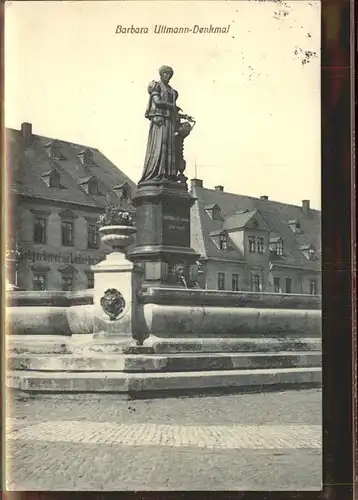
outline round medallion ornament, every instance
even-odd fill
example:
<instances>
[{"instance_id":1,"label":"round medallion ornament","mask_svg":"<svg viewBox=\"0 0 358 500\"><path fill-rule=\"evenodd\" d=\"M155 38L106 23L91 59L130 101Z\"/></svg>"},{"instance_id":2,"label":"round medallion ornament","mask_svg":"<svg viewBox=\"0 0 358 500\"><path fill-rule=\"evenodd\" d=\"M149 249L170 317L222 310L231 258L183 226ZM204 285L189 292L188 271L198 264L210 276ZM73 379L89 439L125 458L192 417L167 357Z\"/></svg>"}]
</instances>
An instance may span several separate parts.
<instances>
[{"instance_id":1,"label":"round medallion ornament","mask_svg":"<svg viewBox=\"0 0 358 500\"><path fill-rule=\"evenodd\" d=\"M108 315L110 320L115 320L121 314L125 307L125 301L121 293L116 289L112 288L107 290L106 290L103 296L100 301L103 311Z\"/></svg>"}]
</instances>

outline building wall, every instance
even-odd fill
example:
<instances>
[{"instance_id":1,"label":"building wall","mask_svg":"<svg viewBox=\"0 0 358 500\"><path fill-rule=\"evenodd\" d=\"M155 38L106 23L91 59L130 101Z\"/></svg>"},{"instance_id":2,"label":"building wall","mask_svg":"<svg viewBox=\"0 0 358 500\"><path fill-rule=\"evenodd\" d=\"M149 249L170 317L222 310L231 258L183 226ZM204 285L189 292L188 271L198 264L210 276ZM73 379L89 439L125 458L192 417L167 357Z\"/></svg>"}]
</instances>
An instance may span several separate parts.
<instances>
[{"instance_id":1,"label":"building wall","mask_svg":"<svg viewBox=\"0 0 358 500\"><path fill-rule=\"evenodd\" d=\"M21 288L27 290L33 289L33 283L34 275L44 273L46 277L46 290L62 290L62 277L73 274L73 290L87 289L89 284L87 272L91 276L90 266L95 264L104 259L110 248L101 242L98 249L88 248L88 223L94 223L101 212L99 208L97 213L93 210L82 207L78 209L71 208L76 216L72 221L74 225L74 231L73 246L62 246L61 224L62 220L60 213L69 208L70 206L40 202L22 201L14 208L17 231L17 237L22 255L18 268L17 284ZM46 240L44 244L34 242L34 226L36 215L47 219Z\"/></svg>"},{"instance_id":2,"label":"building wall","mask_svg":"<svg viewBox=\"0 0 358 500\"><path fill-rule=\"evenodd\" d=\"M268 273L268 286L267 290L274 293L278 291L275 288L275 279L279 280L278 284L279 288L282 293L289 293L286 288L286 279L291 278L291 293L303 293L302 288L302 271L289 268L275 268Z\"/></svg>"},{"instance_id":3,"label":"building wall","mask_svg":"<svg viewBox=\"0 0 358 500\"><path fill-rule=\"evenodd\" d=\"M232 274L239 274L239 290L248 290L248 270L246 265L238 263L223 261L209 260L204 268L204 272L206 273L205 286L206 289L217 290L218 288L218 273L220 272L225 274L225 285L224 290L232 291Z\"/></svg>"},{"instance_id":4,"label":"building wall","mask_svg":"<svg viewBox=\"0 0 358 500\"><path fill-rule=\"evenodd\" d=\"M283 268L275 267L269 274L268 278L269 284L268 291L273 292L275 291L274 282L274 278L278 278L280 281L280 287L282 292L286 294L286 278L291 278L291 293L299 293L310 294L310 282L315 280L317 294L321 294L321 278L319 272L312 272L294 268Z\"/></svg>"},{"instance_id":5,"label":"building wall","mask_svg":"<svg viewBox=\"0 0 358 500\"><path fill-rule=\"evenodd\" d=\"M316 273L312 272L313 273L308 273L303 276L302 281L302 293L310 293L310 281L314 280L316 282L317 288L317 294L321 294L322 293L321 282L321 277L320 273Z\"/></svg>"},{"instance_id":6,"label":"building wall","mask_svg":"<svg viewBox=\"0 0 358 500\"><path fill-rule=\"evenodd\" d=\"M204 278L202 278L201 285L205 284L205 289L218 290L218 273L225 273L225 290L232 290L232 274L239 274L239 290L246 291L252 291L252 274L259 274L261 278L262 287L261 291L275 293L274 278L280 278L280 293L286 293L286 277L291 279L291 293L306 294L310 294L310 282L314 280L317 285L317 294L321 294L321 284L320 273L316 272L311 272L293 268L275 268L270 272L268 264L263 266L238 263L209 259L203 268Z\"/></svg>"}]
</instances>

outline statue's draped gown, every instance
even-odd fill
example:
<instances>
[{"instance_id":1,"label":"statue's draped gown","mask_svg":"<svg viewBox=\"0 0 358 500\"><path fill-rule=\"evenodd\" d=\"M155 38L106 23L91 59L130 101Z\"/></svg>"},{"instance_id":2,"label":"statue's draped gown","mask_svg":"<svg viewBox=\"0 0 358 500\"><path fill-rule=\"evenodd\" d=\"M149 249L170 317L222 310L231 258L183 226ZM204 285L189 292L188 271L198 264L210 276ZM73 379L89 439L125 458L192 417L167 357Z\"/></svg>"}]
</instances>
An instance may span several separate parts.
<instances>
[{"instance_id":1,"label":"statue's draped gown","mask_svg":"<svg viewBox=\"0 0 358 500\"><path fill-rule=\"evenodd\" d=\"M177 171L175 163L175 135L177 119L176 108L172 109L165 106L165 103L175 104L178 97L178 92L162 82L153 82L148 86L149 98L149 102L145 116L151 121L145 158L143 174L140 182L147 181L157 181L167 179L175 178ZM153 96L157 96L159 103L154 102Z\"/></svg>"}]
</instances>

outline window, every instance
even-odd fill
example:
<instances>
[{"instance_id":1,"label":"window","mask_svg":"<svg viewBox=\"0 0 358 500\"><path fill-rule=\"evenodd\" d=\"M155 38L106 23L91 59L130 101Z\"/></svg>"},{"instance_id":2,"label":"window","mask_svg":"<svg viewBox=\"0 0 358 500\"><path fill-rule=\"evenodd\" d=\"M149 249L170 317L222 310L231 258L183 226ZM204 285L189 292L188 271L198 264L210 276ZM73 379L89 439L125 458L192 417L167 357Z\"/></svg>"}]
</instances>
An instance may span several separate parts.
<instances>
[{"instance_id":1,"label":"window","mask_svg":"<svg viewBox=\"0 0 358 500\"><path fill-rule=\"evenodd\" d=\"M46 183L47 187L62 187L60 183L60 176L59 172L56 171L58 170L53 170L46 172L41 176L45 183Z\"/></svg>"},{"instance_id":2,"label":"window","mask_svg":"<svg viewBox=\"0 0 358 500\"><path fill-rule=\"evenodd\" d=\"M254 237L250 237L248 238L249 242L249 252L253 253L256 252L256 238Z\"/></svg>"},{"instance_id":3,"label":"window","mask_svg":"<svg viewBox=\"0 0 358 500\"><path fill-rule=\"evenodd\" d=\"M296 220L290 220L289 222L289 226L294 233L296 234L300 234L303 232L301 226L300 222Z\"/></svg>"},{"instance_id":4,"label":"window","mask_svg":"<svg viewBox=\"0 0 358 500\"><path fill-rule=\"evenodd\" d=\"M219 239L219 246L220 250L227 250L228 248L228 244L227 235L225 234L220 234Z\"/></svg>"},{"instance_id":5,"label":"window","mask_svg":"<svg viewBox=\"0 0 358 500\"><path fill-rule=\"evenodd\" d=\"M128 184L124 184L121 189L121 197L123 201L129 201L131 198L131 189L129 185Z\"/></svg>"},{"instance_id":6,"label":"window","mask_svg":"<svg viewBox=\"0 0 358 500\"><path fill-rule=\"evenodd\" d=\"M316 280L311 280L310 282L309 293L312 295L316 295L317 293L317 284Z\"/></svg>"},{"instance_id":7,"label":"window","mask_svg":"<svg viewBox=\"0 0 358 500\"><path fill-rule=\"evenodd\" d=\"M90 194L94 195L99 194L98 186L96 180L92 179L88 182L88 194Z\"/></svg>"},{"instance_id":8,"label":"window","mask_svg":"<svg viewBox=\"0 0 358 500\"><path fill-rule=\"evenodd\" d=\"M237 274L232 274L232 291L239 291L239 275Z\"/></svg>"},{"instance_id":9,"label":"window","mask_svg":"<svg viewBox=\"0 0 358 500\"><path fill-rule=\"evenodd\" d=\"M221 220L221 210L219 206L215 204L213 205L209 205L205 206L205 210L208 215L214 220Z\"/></svg>"},{"instance_id":10,"label":"window","mask_svg":"<svg viewBox=\"0 0 358 500\"><path fill-rule=\"evenodd\" d=\"M74 242L73 232L74 226L73 222L66 221L62 221L62 245L65 246L73 246Z\"/></svg>"},{"instance_id":11,"label":"window","mask_svg":"<svg viewBox=\"0 0 358 500\"><path fill-rule=\"evenodd\" d=\"M254 274L256 275L252 275L252 279L251 290L254 292L261 292L262 288L260 275Z\"/></svg>"},{"instance_id":12,"label":"window","mask_svg":"<svg viewBox=\"0 0 358 500\"><path fill-rule=\"evenodd\" d=\"M71 291L73 288L73 276L71 275L62 275L62 291Z\"/></svg>"},{"instance_id":13,"label":"window","mask_svg":"<svg viewBox=\"0 0 358 500\"><path fill-rule=\"evenodd\" d=\"M93 272L86 272L87 276L87 286L90 290L90 288L94 288L94 276Z\"/></svg>"},{"instance_id":14,"label":"window","mask_svg":"<svg viewBox=\"0 0 358 500\"><path fill-rule=\"evenodd\" d=\"M248 237L249 245L249 252L252 253L257 253L255 252L262 254L264 253L265 246L265 242L264 237L258 237L250 236Z\"/></svg>"},{"instance_id":15,"label":"window","mask_svg":"<svg viewBox=\"0 0 358 500\"><path fill-rule=\"evenodd\" d=\"M292 279L290 278L286 278L286 293L292 293Z\"/></svg>"},{"instance_id":16,"label":"window","mask_svg":"<svg viewBox=\"0 0 358 500\"><path fill-rule=\"evenodd\" d=\"M121 200L123 202L130 202L131 198L131 189L130 185L126 182L124 184L120 185L113 186L113 189Z\"/></svg>"},{"instance_id":17,"label":"window","mask_svg":"<svg viewBox=\"0 0 358 500\"><path fill-rule=\"evenodd\" d=\"M48 177L48 187L60 187L60 176L58 172L57 171L53 171Z\"/></svg>"},{"instance_id":18,"label":"window","mask_svg":"<svg viewBox=\"0 0 358 500\"><path fill-rule=\"evenodd\" d=\"M264 253L264 239L263 237L259 237L258 239L257 237L257 245L258 253Z\"/></svg>"},{"instance_id":19,"label":"window","mask_svg":"<svg viewBox=\"0 0 358 500\"><path fill-rule=\"evenodd\" d=\"M99 247L99 241L100 243L99 235L99 231L97 226L93 225L88 225L88 248L93 249L95 249Z\"/></svg>"},{"instance_id":20,"label":"window","mask_svg":"<svg viewBox=\"0 0 358 500\"><path fill-rule=\"evenodd\" d=\"M51 141L44 145L44 146L47 150L50 157L55 160L65 160L66 158L64 157L61 144L57 141Z\"/></svg>"},{"instance_id":21,"label":"window","mask_svg":"<svg viewBox=\"0 0 358 500\"><path fill-rule=\"evenodd\" d=\"M315 260L315 255L316 251L314 247L312 246L310 246L309 251L309 259L311 260Z\"/></svg>"},{"instance_id":22,"label":"window","mask_svg":"<svg viewBox=\"0 0 358 500\"><path fill-rule=\"evenodd\" d=\"M276 277L274 277L274 293L279 293L281 292L280 285L280 278Z\"/></svg>"},{"instance_id":23,"label":"window","mask_svg":"<svg viewBox=\"0 0 358 500\"><path fill-rule=\"evenodd\" d=\"M283 255L283 242L282 240L278 240L276 244L276 255L281 256Z\"/></svg>"},{"instance_id":24,"label":"window","mask_svg":"<svg viewBox=\"0 0 358 500\"><path fill-rule=\"evenodd\" d=\"M218 280L218 290L224 290L225 288L225 273L221 272L219 272L217 276Z\"/></svg>"},{"instance_id":25,"label":"window","mask_svg":"<svg viewBox=\"0 0 358 500\"><path fill-rule=\"evenodd\" d=\"M83 163L87 165L92 165L94 163L93 158L93 154L90 150L86 150L83 155Z\"/></svg>"},{"instance_id":26,"label":"window","mask_svg":"<svg viewBox=\"0 0 358 500\"><path fill-rule=\"evenodd\" d=\"M98 188L98 184L97 179L93 176L86 176L88 177L81 178L78 180L79 184L82 188L87 194L96 195L97 195L101 194Z\"/></svg>"},{"instance_id":27,"label":"window","mask_svg":"<svg viewBox=\"0 0 358 500\"><path fill-rule=\"evenodd\" d=\"M50 148L50 154L53 159L57 160L61 160L65 159L63 155L62 149L61 145L57 144L52 144Z\"/></svg>"},{"instance_id":28,"label":"window","mask_svg":"<svg viewBox=\"0 0 358 500\"><path fill-rule=\"evenodd\" d=\"M34 243L42 244L46 243L46 222L47 222L45 218L42 218L36 217L34 227Z\"/></svg>"},{"instance_id":29,"label":"window","mask_svg":"<svg viewBox=\"0 0 358 500\"><path fill-rule=\"evenodd\" d=\"M33 290L42 291L42 290L46 290L46 275L42 274L35 274L33 277Z\"/></svg>"},{"instance_id":30,"label":"window","mask_svg":"<svg viewBox=\"0 0 358 500\"><path fill-rule=\"evenodd\" d=\"M122 199L128 201L130 198L130 193L131 191L129 187L128 186L124 186L122 190Z\"/></svg>"},{"instance_id":31,"label":"window","mask_svg":"<svg viewBox=\"0 0 358 500\"><path fill-rule=\"evenodd\" d=\"M216 206L216 207L213 208L212 213L212 218L215 220L219 220L220 218L220 208Z\"/></svg>"}]
</instances>

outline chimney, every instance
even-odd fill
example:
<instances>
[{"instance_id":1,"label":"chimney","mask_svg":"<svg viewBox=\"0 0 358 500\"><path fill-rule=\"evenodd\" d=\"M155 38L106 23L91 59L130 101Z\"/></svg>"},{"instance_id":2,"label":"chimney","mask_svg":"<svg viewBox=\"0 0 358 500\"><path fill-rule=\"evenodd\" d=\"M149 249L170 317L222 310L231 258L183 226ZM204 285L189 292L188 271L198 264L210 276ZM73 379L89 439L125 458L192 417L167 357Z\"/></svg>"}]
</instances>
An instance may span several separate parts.
<instances>
[{"instance_id":1,"label":"chimney","mask_svg":"<svg viewBox=\"0 0 358 500\"><path fill-rule=\"evenodd\" d=\"M270 198L266 195L263 195L259 197L261 198L259 199L263 200L267 200Z\"/></svg>"},{"instance_id":2,"label":"chimney","mask_svg":"<svg viewBox=\"0 0 358 500\"><path fill-rule=\"evenodd\" d=\"M190 182L191 184L191 188L198 187L203 187L203 180L195 178L193 180L192 178Z\"/></svg>"},{"instance_id":3,"label":"chimney","mask_svg":"<svg viewBox=\"0 0 358 500\"><path fill-rule=\"evenodd\" d=\"M215 185L215 190L218 191L224 191L224 187L221 185L217 185L216 187Z\"/></svg>"},{"instance_id":4,"label":"chimney","mask_svg":"<svg viewBox=\"0 0 358 500\"><path fill-rule=\"evenodd\" d=\"M23 138L24 138L26 146L28 146L32 141L32 124L27 122L25 122L21 124L21 133Z\"/></svg>"},{"instance_id":5,"label":"chimney","mask_svg":"<svg viewBox=\"0 0 358 500\"><path fill-rule=\"evenodd\" d=\"M302 200L302 209L304 214L307 215L309 214L310 208L310 200Z\"/></svg>"}]
</instances>

